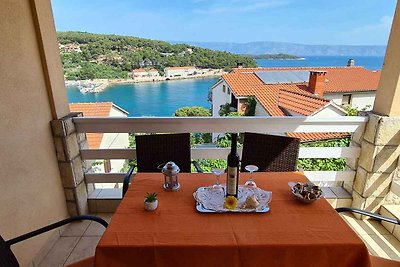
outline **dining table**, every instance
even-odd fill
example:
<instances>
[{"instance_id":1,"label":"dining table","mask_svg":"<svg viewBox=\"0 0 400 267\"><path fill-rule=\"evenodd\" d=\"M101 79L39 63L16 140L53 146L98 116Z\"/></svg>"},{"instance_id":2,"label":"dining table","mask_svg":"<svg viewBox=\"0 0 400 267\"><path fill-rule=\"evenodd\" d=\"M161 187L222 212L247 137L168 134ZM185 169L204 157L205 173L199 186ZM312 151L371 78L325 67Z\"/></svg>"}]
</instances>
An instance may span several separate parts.
<instances>
[{"instance_id":1,"label":"dining table","mask_svg":"<svg viewBox=\"0 0 400 267\"><path fill-rule=\"evenodd\" d=\"M185 266L227 266L231 267L248 266L301 266L370 267L369 253L365 244L323 197L309 204L300 201L294 197L288 184L290 182L308 182L307 177L301 172L253 172L253 179L259 188L272 193L272 199L269 205L269 211L264 213L236 213L232 212L220 213L202 213L196 210L193 194L199 187L214 185L216 179L215 175L208 173L180 173L178 176L181 187L176 191L167 191L163 189L164 178L162 173L135 173L132 183L113 216L111 222L96 247L95 267L116 266L155 266L159 267L170 266L176 267ZM158 193L158 208L154 211L146 211L143 206L146 193ZM249 177L250 173L240 173L239 184L243 184Z\"/></svg>"}]
</instances>

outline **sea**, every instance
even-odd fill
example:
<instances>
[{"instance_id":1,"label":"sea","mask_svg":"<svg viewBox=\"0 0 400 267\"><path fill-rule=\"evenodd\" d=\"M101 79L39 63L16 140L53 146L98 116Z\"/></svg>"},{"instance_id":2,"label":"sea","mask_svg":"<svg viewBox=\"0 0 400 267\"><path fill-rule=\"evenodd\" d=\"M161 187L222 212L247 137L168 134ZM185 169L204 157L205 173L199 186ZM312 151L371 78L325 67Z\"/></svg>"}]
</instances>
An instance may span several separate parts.
<instances>
[{"instance_id":1,"label":"sea","mask_svg":"<svg viewBox=\"0 0 400 267\"><path fill-rule=\"evenodd\" d=\"M140 83L119 85L113 85L99 93L81 93L77 87L68 87L67 90L68 99L70 103L85 102L112 102L128 112L130 117L154 116L161 117L165 117L172 116L177 108L189 106L201 106L206 108L210 108L210 104L207 100L209 89L219 78L205 78L203 79L192 79L157 82ZM269 60L261 59L256 61L259 67L297 67L302 66L306 67L331 66L346 66L348 59L350 58L354 59L357 66L363 66L368 69L373 70L379 70L382 68L384 57L372 56L368 57L357 56L353 57L345 56L305 56L303 60Z\"/></svg>"}]
</instances>

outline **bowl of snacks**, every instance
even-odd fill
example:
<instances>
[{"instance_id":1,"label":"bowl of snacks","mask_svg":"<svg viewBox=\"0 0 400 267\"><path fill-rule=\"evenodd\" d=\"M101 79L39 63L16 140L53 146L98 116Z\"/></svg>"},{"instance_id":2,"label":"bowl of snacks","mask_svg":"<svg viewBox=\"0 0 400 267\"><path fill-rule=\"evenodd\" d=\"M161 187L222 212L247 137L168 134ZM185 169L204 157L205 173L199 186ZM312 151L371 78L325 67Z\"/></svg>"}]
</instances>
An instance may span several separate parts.
<instances>
[{"instance_id":1,"label":"bowl of snacks","mask_svg":"<svg viewBox=\"0 0 400 267\"><path fill-rule=\"evenodd\" d=\"M299 200L305 203L311 203L319 199L322 195L322 191L320 187L310 182L306 183L296 182L298 183L292 182L288 183L291 189L292 194Z\"/></svg>"}]
</instances>

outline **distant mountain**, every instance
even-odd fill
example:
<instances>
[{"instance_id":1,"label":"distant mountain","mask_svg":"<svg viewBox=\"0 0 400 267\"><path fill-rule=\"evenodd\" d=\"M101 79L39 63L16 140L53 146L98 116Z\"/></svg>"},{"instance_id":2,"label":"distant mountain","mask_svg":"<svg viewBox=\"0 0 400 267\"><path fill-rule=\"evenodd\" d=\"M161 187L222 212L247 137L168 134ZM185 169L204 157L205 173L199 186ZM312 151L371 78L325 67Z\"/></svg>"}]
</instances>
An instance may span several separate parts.
<instances>
[{"instance_id":1,"label":"distant mountain","mask_svg":"<svg viewBox=\"0 0 400 267\"><path fill-rule=\"evenodd\" d=\"M293 43L275 42L259 42L239 43L217 42L191 42L175 41L174 43L183 43L210 49L229 52L239 54L248 54L252 55L265 54L287 54L301 56L384 56L386 50L386 46L372 45L365 46L361 45L310 45Z\"/></svg>"}]
</instances>

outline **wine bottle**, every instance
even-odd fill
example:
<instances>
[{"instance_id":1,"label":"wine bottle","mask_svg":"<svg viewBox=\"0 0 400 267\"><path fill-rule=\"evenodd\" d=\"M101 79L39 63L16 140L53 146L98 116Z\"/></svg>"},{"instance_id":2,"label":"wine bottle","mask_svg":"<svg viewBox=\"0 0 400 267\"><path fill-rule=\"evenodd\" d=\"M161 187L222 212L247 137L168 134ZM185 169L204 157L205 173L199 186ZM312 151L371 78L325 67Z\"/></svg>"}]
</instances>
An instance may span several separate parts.
<instances>
[{"instance_id":1,"label":"wine bottle","mask_svg":"<svg viewBox=\"0 0 400 267\"><path fill-rule=\"evenodd\" d=\"M237 133L232 133L231 138L232 143L231 144L231 151L228 156L227 159L228 168L227 173L227 177L226 196L233 196L237 198L238 194L239 166L239 156L237 153Z\"/></svg>"}]
</instances>

